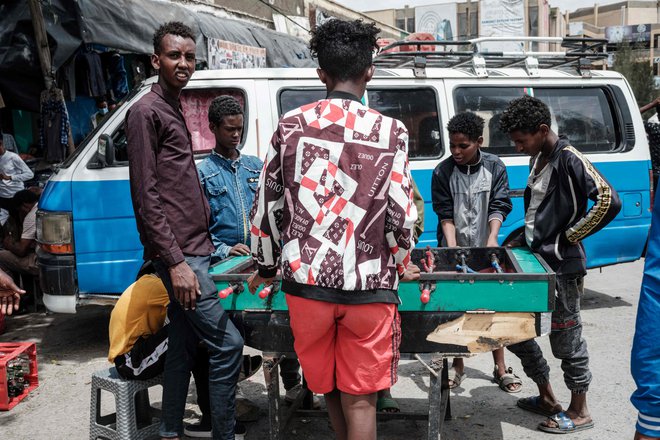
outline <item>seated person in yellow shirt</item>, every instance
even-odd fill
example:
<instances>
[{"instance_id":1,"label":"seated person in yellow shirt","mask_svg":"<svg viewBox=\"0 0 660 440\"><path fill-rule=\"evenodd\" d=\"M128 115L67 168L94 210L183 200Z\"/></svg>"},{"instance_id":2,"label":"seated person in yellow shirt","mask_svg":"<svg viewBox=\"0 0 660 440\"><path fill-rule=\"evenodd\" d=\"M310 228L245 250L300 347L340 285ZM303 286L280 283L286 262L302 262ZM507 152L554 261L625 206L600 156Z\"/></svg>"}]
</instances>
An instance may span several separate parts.
<instances>
[{"instance_id":1,"label":"seated person in yellow shirt","mask_svg":"<svg viewBox=\"0 0 660 440\"><path fill-rule=\"evenodd\" d=\"M167 308L169 301L167 291L162 282L155 274L144 274L144 267L137 281L128 287L119 298L111 314L109 329L110 346L107 360L114 364L119 374L126 379L148 380L163 372L168 341ZM193 363L190 367L194 376L197 394L197 402L202 414L201 422L197 425L186 425L184 431L188 437L204 437L211 433L211 425L208 383L208 353L205 347L199 345L198 341L189 341L190 358ZM258 371L262 361L261 356L244 356L244 365L238 380L243 380ZM238 438L245 433L245 427L237 422L235 432Z\"/></svg>"},{"instance_id":2,"label":"seated person in yellow shirt","mask_svg":"<svg viewBox=\"0 0 660 440\"><path fill-rule=\"evenodd\" d=\"M110 348L107 359L114 364L121 376L127 379L133 379L146 380L154 377L163 372L165 356L167 349L167 331L166 314L169 298L161 280L155 274L148 274L142 276L125 290L117 302L112 312L109 327Z\"/></svg>"}]
</instances>

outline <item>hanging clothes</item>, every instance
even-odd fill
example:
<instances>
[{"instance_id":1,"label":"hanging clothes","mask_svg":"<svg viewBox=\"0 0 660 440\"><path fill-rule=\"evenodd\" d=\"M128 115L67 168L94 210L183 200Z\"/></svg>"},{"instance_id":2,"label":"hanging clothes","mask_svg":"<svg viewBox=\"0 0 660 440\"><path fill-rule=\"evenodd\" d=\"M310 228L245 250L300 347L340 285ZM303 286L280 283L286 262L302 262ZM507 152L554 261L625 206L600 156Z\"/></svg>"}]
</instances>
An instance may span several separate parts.
<instances>
[{"instance_id":1,"label":"hanging clothes","mask_svg":"<svg viewBox=\"0 0 660 440\"><path fill-rule=\"evenodd\" d=\"M64 65L59 68L56 75L57 83L63 91L66 100L75 101L76 95L76 61L77 55L74 54Z\"/></svg>"},{"instance_id":2,"label":"hanging clothes","mask_svg":"<svg viewBox=\"0 0 660 440\"><path fill-rule=\"evenodd\" d=\"M131 63L131 68L133 80L133 87L138 87L148 76L146 68L146 63L141 60L137 57L134 57Z\"/></svg>"},{"instance_id":3,"label":"hanging clothes","mask_svg":"<svg viewBox=\"0 0 660 440\"><path fill-rule=\"evenodd\" d=\"M117 52L109 52L102 55L103 66L107 74L109 90L114 101L117 102L124 98L129 92L127 72L125 66L124 57Z\"/></svg>"},{"instance_id":4,"label":"hanging clothes","mask_svg":"<svg viewBox=\"0 0 660 440\"><path fill-rule=\"evenodd\" d=\"M92 51L85 51L77 54L75 65L76 88L79 95L95 97L105 96L107 91L100 55Z\"/></svg>"},{"instance_id":5,"label":"hanging clothes","mask_svg":"<svg viewBox=\"0 0 660 440\"><path fill-rule=\"evenodd\" d=\"M63 91L57 87L52 89L43 91L40 98L41 110L40 144L47 162L53 163L63 161L66 155L66 149L69 142L70 124L67 110L65 105Z\"/></svg>"}]
</instances>

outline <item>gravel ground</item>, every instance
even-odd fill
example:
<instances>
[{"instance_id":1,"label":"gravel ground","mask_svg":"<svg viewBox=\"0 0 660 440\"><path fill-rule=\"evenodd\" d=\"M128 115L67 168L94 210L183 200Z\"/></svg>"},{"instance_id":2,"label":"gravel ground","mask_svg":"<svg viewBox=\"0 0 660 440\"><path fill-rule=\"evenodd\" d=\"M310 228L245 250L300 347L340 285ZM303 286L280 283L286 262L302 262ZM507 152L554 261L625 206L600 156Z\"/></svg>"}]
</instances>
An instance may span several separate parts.
<instances>
[{"instance_id":1,"label":"gravel ground","mask_svg":"<svg viewBox=\"0 0 660 440\"><path fill-rule=\"evenodd\" d=\"M30 396L10 411L0 413L0 438L18 440L89 439L90 380L93 372L107 367L107 331L110 309L106 307L85 307L75 315L58 315L35 313L8 318L8 331L0 337L0 341L32 341L37 343L40 385ZM635 386L629 372L630 350L644 260L591 271L585 282L586 291L582 305L585 336L588 342L594 379L589 394L589 405L597 427L571 436L575 440L598 439L632 439L636 414L628 399ZM442 438L446 440L472 439L507 440L537 439L552 436L535 430L543 418L518 409L515 404L517 398L535 395L536 387L525 376L522 393L510 395L503 392L491 382L492 356L485 354L466 360L467 379L451 395L453 419L444 423ZM428 377L423 366L413 361L401 361L399 382L392 390L403 410L424 411L428 386ZM242 392L260 407L262 415L259 421L248 424L247 440L268 438L266 393L262 373L242 383ZM379 424L379 439L426 439L426 423L422 421L389 420ZM322 440L334 438L326 419L297 420L293 422L284 438L306 440ZM540 343L552 368L551 381L561 402L567 406L570 395L564 385L559 362L552 357L547 338L541 338ZM186 414L187 420L195 420L197 413L191 386ZM523 377L521 365L515 356L507 352L506 360ZM160 402L160 391L157 387L151 390L152 401L158 406ZM105 411L112 406L106 398Z\"/></svg>"}]
</instances>

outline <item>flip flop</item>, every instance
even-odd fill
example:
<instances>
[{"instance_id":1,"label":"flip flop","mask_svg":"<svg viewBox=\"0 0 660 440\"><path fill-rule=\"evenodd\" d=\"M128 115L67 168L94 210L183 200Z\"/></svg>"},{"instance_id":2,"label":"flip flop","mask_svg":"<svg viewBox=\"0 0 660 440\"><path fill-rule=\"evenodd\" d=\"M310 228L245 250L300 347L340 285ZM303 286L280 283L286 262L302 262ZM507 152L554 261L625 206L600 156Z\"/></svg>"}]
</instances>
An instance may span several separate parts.
<instances>
[{"instance_id":1,"label":"flip flop","mask_svg":"<svg viewBox=\"0 0 660 440\"><path fill-rule=\"evenodd\" d=\"M497 377L497 367L494 368L493 375L493 382L497 383L500 389L508 393L519 393L522 389L522 381L519 376L515 375L511 367L506 370L506 373L501 376ZM514 385L519 384L520 386L516 389L510 389L508 385Z\"/></svg>"},{"instance_id":2,"label":"flip flop","mask_svg":"<svg viewBox=\"0 0 660 440\"><path fill-rule=\"evenodd\" d=\"M517 401L517 406L527 411L542 415L546 417L551 418L556 414L562 410L560 410L557 412L550 411L545 409L540 406L541 400L540 396L534 396L532 397L522 398Z\"/></svg>"},{"instance_id":3,"label":"flip flop","mask_svg":"<svg viewBox=\"0 0 660 440\"><path fill-rule=\"evenodd\" d=\"M557 427L548 427L543 424L539 424L538 429L545 432L556 434L564 434L578 432L583 430L590 429L594 427L594 422L592 421L579 425L575 425L575 423L569 418L565 412L560 412L548 418L556 423L557 423Z\"/></svg>"},{"instance_id":4,"label":"flip flop","mask_svg":"<svg viewBox=\"0 0 660 440\"><path fill-rule=\"evenodd\" d=\"M459 386L465 378L467 373L463 372L462 374L457 374L456 370L452 367L448 373L448 375L449 389L453 389Z\"/></svg>"},{"instance_id":5,"label":"flip flop","mask_svg":"<svg viewBox=\"0 0 660 440\"><path fill-rule=\"evenodd\" d=\"M392 413L396 413L401 412L397 402L393 398L389 397L381 397L377 399L377 411L379 412Z\"/></svg>"}]
</instances>

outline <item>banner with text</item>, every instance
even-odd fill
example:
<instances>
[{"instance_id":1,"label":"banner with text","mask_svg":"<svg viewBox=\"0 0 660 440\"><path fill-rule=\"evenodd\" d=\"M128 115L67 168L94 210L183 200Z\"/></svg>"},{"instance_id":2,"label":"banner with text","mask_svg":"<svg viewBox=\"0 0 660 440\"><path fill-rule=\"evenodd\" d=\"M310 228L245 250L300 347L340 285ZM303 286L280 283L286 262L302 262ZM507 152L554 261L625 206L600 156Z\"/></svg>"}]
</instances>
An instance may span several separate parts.
<instances>
[{"instance_id":1,"label":"banner with text","mask_svg":"<svg viewBox=\"0 0 660 440\"><path fill-rule=\"evenodd\" d=\"M609 26L605 28L605 36L609 43L618 43L627 42L632 44L649 42L651 38L651 24L636 24L638 25L620 26Z\"/></svg>"},{"instance_id":2,"label":"banner with text","mask_svg":"<svg viewBox=\"0 0 660 440\"><path fill-rule=\"evenodd\" d=\"M208 38L208 61L209 69L228 69L251 68L266 68L266 49L258 47L244 45L227 41L212 38Z\"/></svg>"},{"instance_id":3,"label":"banner with text","mask_svg":"<svg viewBox=\"0 0 660 440\"><path fill-rule=\"evenodd\" d=\"M525 28L525 4L524 0L481 0L481 6L479 36L484 37L510 37L523 36L527 35ZM481 50L486 51L520 51L523 47L521 43L509 42L494 42L481 45Z\"/></svg>"}]
</instances>

